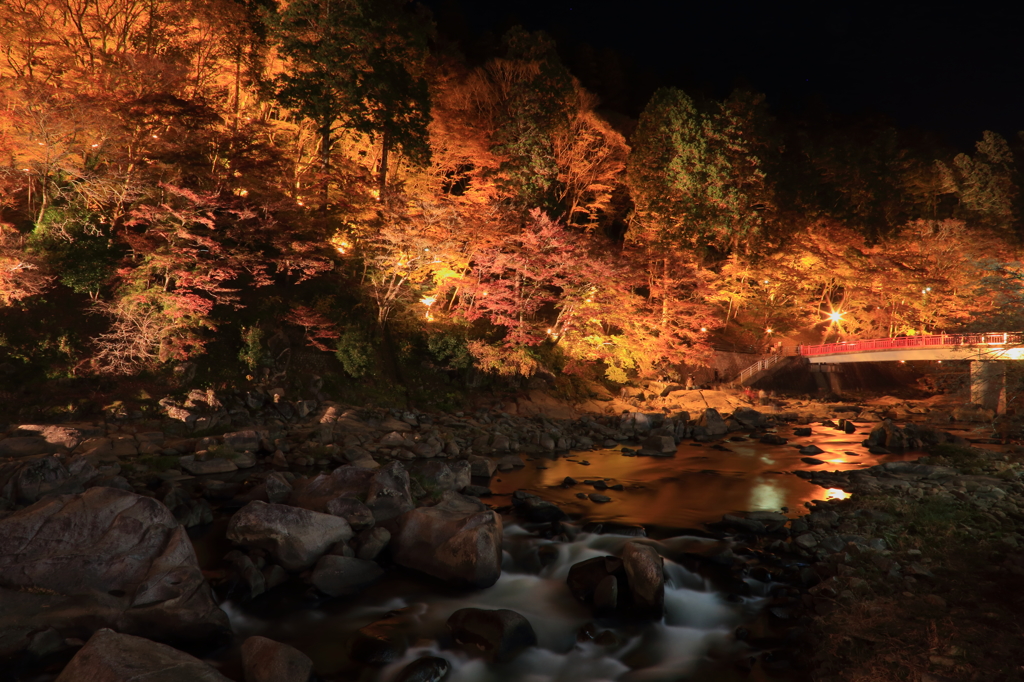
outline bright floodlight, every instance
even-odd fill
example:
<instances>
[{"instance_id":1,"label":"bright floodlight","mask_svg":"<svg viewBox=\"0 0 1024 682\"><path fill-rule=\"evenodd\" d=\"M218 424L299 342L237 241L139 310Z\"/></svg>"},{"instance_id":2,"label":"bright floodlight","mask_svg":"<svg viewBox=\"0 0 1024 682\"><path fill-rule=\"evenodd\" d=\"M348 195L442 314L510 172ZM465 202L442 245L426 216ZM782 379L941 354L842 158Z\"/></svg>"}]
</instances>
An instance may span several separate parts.
<instances>
[{"instance_id":1,"label":"bright floodlight","mask_svg":"<svg viewBox=\"0 0 1024 682\"><path fill-rule=\"evenodd\" d=\"M832 322L836 322L840 321L841 317L841 313L837 312L832 312L829 316L829 317Z\"/></svg>"}]
</instances>

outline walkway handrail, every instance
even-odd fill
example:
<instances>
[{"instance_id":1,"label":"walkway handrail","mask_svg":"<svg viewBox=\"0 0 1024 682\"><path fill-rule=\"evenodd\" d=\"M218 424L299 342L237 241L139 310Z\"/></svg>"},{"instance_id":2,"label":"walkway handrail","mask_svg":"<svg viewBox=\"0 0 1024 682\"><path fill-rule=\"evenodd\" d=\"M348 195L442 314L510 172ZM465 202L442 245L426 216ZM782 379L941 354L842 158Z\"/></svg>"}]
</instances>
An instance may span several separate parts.
<instances>
[{"instance_id":1,"label":"walkway handrail","mask_svg":"<svg viewBox=\"0 0 1024 682\"><path fill-rule=\"evenodd\" d=\"M744 380L760 371L767 369L772 366L785 359L786 356L776 354L774 355L769 355L761 359L757 362L741 371L737 378L737 382L742 383Z\"/></svg>"},{"instance_id":2,"label":"walkway handrail","mask_svg":"<svg viewBox=\"0 0 1024 682\"><path fill-rule=\"evenodd\" d=\"M952 334L908 336L818 345L804 345L799 347L799 353L803 356L861 352L874 350L897 349L920 347L959 346L1008 346L1024 344L1024 332L1001 332L999 333L964 334Z\"/></svg>"}]
</instances>

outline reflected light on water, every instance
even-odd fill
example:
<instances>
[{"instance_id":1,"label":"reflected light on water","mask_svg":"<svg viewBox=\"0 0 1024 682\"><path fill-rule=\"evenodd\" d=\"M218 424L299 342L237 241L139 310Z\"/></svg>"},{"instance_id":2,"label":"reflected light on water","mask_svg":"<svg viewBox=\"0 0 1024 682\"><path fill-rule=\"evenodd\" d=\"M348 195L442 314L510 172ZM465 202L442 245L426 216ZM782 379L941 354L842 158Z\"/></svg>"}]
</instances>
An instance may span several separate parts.
<instances>
[{"instance_id":1,"label":"reflected light on water","mask_svg":"<svg viewBox=\"0 0 1024 682\"><path fill-rule=\"evenodd\" d=\"M758 479L752 487L750 494L750 511L775 511L786 505L786 491L780 488L776 479Z\"/></svg>"},{"instance_id":2,"label":"reflected light on water","mask_svg":"<svg viewBox=\"0 0 1024 682\"><path fill-rule=\"evenodd\" d=\"M831 488L826 490L825 500L832 500L834 499L839 500L850 498L851 494L837 488Z\"/></svg>"}]
</instances>

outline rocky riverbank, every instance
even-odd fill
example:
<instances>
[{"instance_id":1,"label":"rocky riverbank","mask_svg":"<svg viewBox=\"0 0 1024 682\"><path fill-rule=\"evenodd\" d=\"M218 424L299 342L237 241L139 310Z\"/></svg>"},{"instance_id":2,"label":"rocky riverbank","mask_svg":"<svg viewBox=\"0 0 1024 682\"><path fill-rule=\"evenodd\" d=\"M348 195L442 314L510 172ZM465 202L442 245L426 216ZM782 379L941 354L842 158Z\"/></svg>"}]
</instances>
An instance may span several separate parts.
<instances>
[{"instance_id":1,"label":"rocky riverbank","mask_svg":"<svg viewBox=\"0 0 1024 682\"><path fill-rule=\"evenodd\" d=\"M649 540L642 527L583 528L559 506L523 490L502 506L489 505L489 480L498 473L581 450L620 447L626 456L672 457L683 439L712 444L729 438L785 445L773 426L786 421L823 423L847 431L880 414L870 408L804 402L770 416L752 408L728 392L666 390L642 399L706 405L698 412L639 412L561 419L496 412L443 414L350 408L322 400L286 401L281 394L193 392L181 400L163 400L164 418L150 422L126 414L103 423L11 426L0 443L0 598L7 607L0 616L0 657L9 662L7 679L65 669L59 680L111 675L130 661L171 661L190 677L225 679L213 667L166 645L201 654L231 641L230 624L216 602L229 593L234 601L252 601L284 585L305 585L315 599L348 598L397 569L425 575L457 590L478 590L496 584L511 549L503 529L511 522L545 543L534 561L543 569L559 547L593 531L621 536L612 553L575 563L565 578L572 595L597 621L658 622L663 614L665 587L684 565L736 598L769 599L770 606L757 624L714 646L714 657L739 666L800 673L811 668L805 651L819 619L862 587L835 557L890 557L894 550L881 525L857 533L835 510L845 508L824 502L798 520L774 511L728 516L707 532ZM987 514L1010 513L995 486L959 476L947 465L892 462L866 471L808 474L816 484L863 494L899 494L901 499L972 495L994 500ZM529 621L514 611L470 609L447 622L449 644L500 667L536 643ZM416 617L403 610L350 632L351 673L401 660L415 637ZM264 638L251 638L240 648L245 680L307 680L313 665L298 649ZM932 428L883 423L865 442L866 448L901 448L954 443L957 439ZM216 568L203 571L184 528L202 528L216 520L225 520L229 550ZM414 660L396 679L440 679L452 662L437 656ZM616 488L595 483L583 496L596 505L611 500ZM906 586L919 575L866 558ZM579 636L599 641L602 629L595 625Z\"/></svg>"}]
</instances>

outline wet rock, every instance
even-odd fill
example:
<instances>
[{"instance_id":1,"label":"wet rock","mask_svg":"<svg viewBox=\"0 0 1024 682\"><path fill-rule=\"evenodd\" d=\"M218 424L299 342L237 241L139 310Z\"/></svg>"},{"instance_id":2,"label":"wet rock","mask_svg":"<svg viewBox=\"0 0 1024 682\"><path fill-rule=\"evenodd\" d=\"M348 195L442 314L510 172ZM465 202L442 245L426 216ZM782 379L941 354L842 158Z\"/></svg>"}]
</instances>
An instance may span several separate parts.
<instances>
[{"instance_id":1,"label":"wet rock","mask_svg":"<svg viewBox=\"0 0 1024 682\"><path fill-rule=\"evenodd\" d=\"M225 561L229 562L238 574L241 581L246 585L249 597L253 599L267 590L266 579L264 575L248 556L237 550L233 550L224 557Z\"/></svg>"},{"instance_id":2,"label":"wet rock","mask_svg":"<svg viewBox=\"0 0 1024 682\"><path fill-rule=\"evenodd\" d=\"M664 571L662 558L653 547L635 542L627 542L623 547L621 557L627 576L628 584L633 606L637 614L655 618L661 618L664 606Z\"/></svg>"},{"instance_id":3,"label":"wet rock","mask_svg":"<svg viewBox=\"0 0 1024 682\"><path fill-rule=\"evenodd\" d=\"M446 677L451 667L448 661L444 658L432 656L427 656L418 659L409 664L401 670L395 678L395 682L439 682Z\"/></svg>"},{"instance_id":4,"label":"wet rock","mask_svg":"<svg viewBox=\"0 0 1024 682\"><path fill-rule=\"evenodd\" d=\"M198 460L192 455L188 455L179 458L179 464L181 468L194 475L202 475L233 472L238 470L237 465L229 460L221 458L215 458L203 460Z\"/></svg>"},{"instance_id":5,"label":"wet rock","mask_svg":"<svg viewBox=\"0 0 1024 682\"><path fill-rule=\"evenodd\" d=\"M827 462L823 460L812 457L802 457L800 460L810 465L817 465L826 464Z\"/></svg>"},{"instance_id":6,"label":"wet rock","mask_svg":"<svg viewBox=\"0 0 1024 682\"><path fill-rule=\"evenodd\" d=\"M225 433L223 437L223 441L226 446L239 453L246 451L257 452L259 449L261 434L254 430L236 431L235 432Z\"/></svg>"},{"instance_id":7,"label":"wet rock","mask_svg":"<svg viewBox=\"0 0 1024 682\"><path fill-rule=\"evenodd\" d=\"M270 553L281 566L290 571L300 571L310 567L334 543L350 539L354 534L346 519L291 506L252 501L232 516L227 529L227 538L235 543L263 549Z\"/></svg>"},{"instance_id":8,"label":"wet rock","mask_svg":"<svg viewBox=\"0 0 1024 682\"><path fill-rule=\"evenodd\" d=\"M800 448L799 452L803 455L813 456L824 452L821 448L813 444L811 444Z\"/></svg>"},{"instance_id":9,"label":"wet rock","mask_svg":"<svg viewBox=\"0 0 1024 682\"><path fill-rule=\"evenodd\" d=\"M250 636L241 646L242 663L246 682L307 682L313 673L313 664L310 658L297 649L293 647L262 636Z\"/></svg>"},{"instance_id":10,"label":"wet rock","mask_svg":"<svg viewBox=\"0 0 1024 682\"><path fill-rule=\"evenodd\" d=\"M446 463L442 461L432 460L427 461L419 460L410 463L407 468L410 475L418 480L418 481L428 493L443 493L449 491L456 490L455 481L455 475Z\"/></svg>"},{"instance_id":11,"label":"wet rock","mask_svg":"<svg viewBox=\"0 0 1024 682\"><path fill-rule=\"evenodd\" d=\"M482 504L452 492L435 506L415 509L399 517L391 544L393 557L396 563L445 580L480 587L489 587L496 582L501 572L501 545L503 535L501 517L492 510L481 511Z\"/></svg>"},{"instance_id":12,"label":"wet rock","mask_svg":"<svg viewBox=\"0 0 1024 682\"><path fill-rule=\"evenodd\" d=\"M372 512L367 506L357 499L350 497L338 497L329 501L326 506L327 513L346 519L354 530L359 531L374 526L375 520Z\"/></svg>"},{"instance_id":13,"label":"wet rock","mask_svg":"<svg viewBox=\"0 0 1024 682\"><path fill-rule=\"evenodd\" d=\"M489 478L493 475L497 468L497 463L492 459L484 457L474 457L469 460L472 477Z\"/></svg>"},{"instance_id":14,"label":"wet rock","mask_svg":"<svg viewBox=\"0 0 1024 682\"><path fill-rule=\"evenodd\" d=\"M358 629L353 637L351 645L351 655L354 660L364 663L377 665L392 663L400 659L408 649L411 631L415 628L417 619L413 606L387 613L384 618Z\"/></svg>"},{"instance_id":15,"label":"wet rock","mask_svg":"<svg viewBox=\"0 0 1024 682\"><path fill-rule=\"evenodd\" d=\"M81 477L73 477L56 456L49 456L30 460L0 463L0 495L19 504L31 504L48 495L81 493L84 489L83 483L93 483L100 474L94 469L88 471L81 465L76 470L81 473Z\"/></svg>"},{"instance_id":16,"label":"wet rock","mask_svg":"<svg viewBox=\"0 0 1024 682\"><path fill-rule=\"evenodd\" d=\"M371 511L377 523L394 519L415 508L410 489L410 479L408 473L400 462L394 461L373 472L366 496L366 505Z\"/></svg>"},{"instance_id":17,"label":"wet rock","mask_svg":"<svg viewBox=\"0 0 1024 682\"><path fill-rule=\"evenodd\" d=\"M583 604L597 608L597 591L609 579L617 583L614 591L617 604L618 602L619 584L626 586L627 577L622 560L616 557L606 556L591 559L576 563L570 568L566 581L568 588L575 599ZM610 597L611 586L606 584L603 589L602 604L607 607L607 602Z\"/></svg>"},{"instance_id":18,"label":"wet rock","mask_svg":"<svg viewBox=\"0 0 1024 682\"><path fill-rule=\"evenodd\" d=\"M725 421L717 410L713 408L706 408L699 418L697 419L696 426L701 427L707 436L718 436L725 435L728 431Z\"/></svg>"},{"instance_id":19,"label":"wet rock","mask_svg":"<svg viewBox=\"0 0 1024 682\"><path fill-rule=\"evenodd\" d=\"M73 625L85 633L104 627L116 627L121 631L154 637L207 638L222 635L228 628L227 616L217 607L210 589L202 575L187 535L165 506L153 499L114 489L96 487L78 495L53 496L0 520L0 625L0 643L15 641L19 632L33 632L52 626L59 629Z\"/></svg>"},{"instance_id":20,"label":"wet rock","mask_svg":"<svg viewBox=\"0 0 1024 682\"><path fill-rule=\"evenodd\" d=\"M521 497L514 496L512 501L517 514L529 522L540 523L555 521L560 521L568 519L568 515L556 505L524 491L517 491L524 493Z\"/></svg>"},{"instance_id":21,"label":"wet rock","mask_svg":"<svg viewBox=\"0 0 1024 682\"><path fill-rule=\"evenodd\" d=\"M651 435L640 442L641 448L661 454L675 454L677 447L674 437L660 435L656 436Z\"/></svg>"},{"instance_id":22,"label":"wet rock","mask_svg":"<svg viewBox=\"0 0 1024 682\"><path fill-rule=\"evenodd\" d=\"M462 494L474 497L487 497L492 495L492 490L484 486L468 485L462 488Z\"/></svg>"},{"instance_id":23,"label":"wet rock","mask_svg":"<svg viewBox=\"0 0 1024 682\"><path fill-rule=\"evenodd\" d=\"M293 493L293 488L291 484L285 476L278 472L273 472L267 478L265 484L268 501L273 504L278 504L286 502Z\"/></svg>"},{"instance_id":24,"label":"wet rock","mask_svg":"<svg viewBox=\"0 0 1024 682\"><path fill-rule=\"evenodd\" d=\"M767 422L767 416L754 409L749 407L738 407L733 413L731 418L737 421L742 428L747 429L756 429L764 426Z\"/></svg>"},{"instance_id":25,"label":"wet rock","mask_svg":"<svg viewBox=\"0 0 1024 682\"><path fill-rule=\"evenodd\" d=\"M370 561L374 560L389 543L391 539L391 533L385 528L378 526L366 531L359 536L359 548L356 555L359 559Z\"/></svg>"},{"instance_id":26,"label":"wet rock","mask_svg":"<svg viewBox=\"0 0 1024 682\"><path fill-rule=\"evenodd\" d=\"M166 645L157 643L141 637L118 633L110 629L99 629L74 656L58 677L56 682L119 682L129 680L143 682L231 682L210 665L185 653Z\"/></svg>"},{"instance_id":27,"label":"wet rock","mask_svg":"<svg viewBox=\"0 0 1024 682\"><path fill-rule=\"evenodd\" d=\"M800 427L798 428L794 428L793 431L794 436L799 437L808 437L812 435L812 430L808 427Z\"/></svg>"},{"instance_id":28,"label":"wet rock","mask_svg":"<svg viewBox=\"0 0 1024 682\"><path fill-rule=\"evenodd\" d=\"M588 495L588 496L591 501L597 503L608 503L612 501L610 497L597 493L592 493Z\"/></svg>"},{"instance_id":29,"label":"wet rock","mask_svg":"<svg viewBox=\"0 0 1024 682\"><path fill-rule=\"evenodd\" d=\"M447 624L455 640L471 653L480 653L491 662L502 663L512 660L526 649L537 644L536 635L529 621L519 613L508 609L490 610L471 608L458 609L449 617Z\"/></svg>"},{"instance_id":30,"label":"wet rock","mask_svg":"<svg viewBox=\"0 0 1024 682\"><path fill-rule=\"evenodd\" d=\"M571 477L567 476L563 480L562 487L570 487L578 484L578 481Z\"/></svg>"},{"instance_id":31,"label":"wet rock","mask_svg":"<svg viewBox=\"0 0 1024 682\"><path fill-rule=\"evenodd\" d=\"M760 534L765 533L767 529L764 523L758 520L751 518L747 518L734 515L724 515L719 525L725 528L749 533Z\"/></svg>"},{"instance_id":32,"label":"wet rock","mask_svg":"<svg viewBox=\"0 0 1024 682\"><path fill-rule=\"evenodd\" d=\"M508 455L503 457L497 462L497 471L509 471L513 469L525 467L525 463L522 458L516 455Z\"/></svg>"},{"instance_id":33,"label":"wet rock","mask_svg":"<svg viewBox=\"0 0 1024 682\"><path fill-rule=\"evenodd\" d=\"M774 445L784 445L788 443L788 440L776 434L765 434L759 438L759 442L763 444Z\"/></svg>"},{"instance_id":34,"label":"wet rock","mask_svg":"<svg viewBox=\"0 0 1024 682\"><path fill-rule=\"evenodd\" d=\"M374 562L351 557L328 554L318 560L311 576L311 582L320 591L331 596L338 596L355 594L363 588L379 579L383 574L383 570Z\"/></svg>"},{"instance_id":35,"label":"wet rock","mask_svg":"<svg viewBox=\"0 0 1024 682\"><path fill-rule=\"evenodd\" d=\"M816 537L811 533L804 533L804 534L797 536L793 541L800 549L810 550L817 546L818 542Z\"/></svg>"},{"instance_id":36,"label":"wet rock","mask_svg":"<svg viewBox=\"0 0 1024 682\"><path fill-rule=\"evenodd\" d=\"M363 468L352 466L341 466L327 474L321 474L314 477L297 479L292 483L293 491L288 500L288 504L317 512L327 512L327 506L332 500L342 497L361 499L367 495L374 472Z\"/></svg>"}]
</instances>

